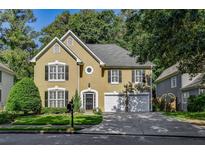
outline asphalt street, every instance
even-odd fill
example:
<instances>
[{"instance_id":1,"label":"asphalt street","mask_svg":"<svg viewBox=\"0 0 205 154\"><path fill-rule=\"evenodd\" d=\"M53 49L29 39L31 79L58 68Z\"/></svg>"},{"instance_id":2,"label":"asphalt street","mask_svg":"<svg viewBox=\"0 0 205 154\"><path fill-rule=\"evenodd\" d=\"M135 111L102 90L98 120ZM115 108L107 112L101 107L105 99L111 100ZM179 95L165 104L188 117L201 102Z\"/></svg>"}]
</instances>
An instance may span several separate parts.
<instances>
[{"instance_id":1,"label":"asphalt street","mask_svg":"<svg viewBox=\"0 0 205 154\"><path fill-rule=\"evenodd\" d=\"M151 136L146 136L124 135L107 135L87 134L0 134L0 145L194 145L204 145L205 143L205 138L177 137L173 137Z\"/></svg>"}]
</instances>

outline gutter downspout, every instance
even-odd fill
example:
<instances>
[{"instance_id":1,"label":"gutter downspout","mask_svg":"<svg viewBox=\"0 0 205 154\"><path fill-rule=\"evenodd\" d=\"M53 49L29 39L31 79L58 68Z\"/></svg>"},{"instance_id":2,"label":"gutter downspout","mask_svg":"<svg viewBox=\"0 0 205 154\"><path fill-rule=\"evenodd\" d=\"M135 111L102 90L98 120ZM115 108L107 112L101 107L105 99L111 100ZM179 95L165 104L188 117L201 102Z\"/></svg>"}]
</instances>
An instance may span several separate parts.
<instances>
[{"instance_id":1,"label":"gutter downspout","mask_svg":"<svg viewBox=\"0 0 205 154\"><path fill-rule=\"evenodd\" d=\"M152 103L152 92L153 84L152 79L152 75L153 71L152 73L153 66L151 64L151 91L150 98L151 96L150 101L151 106L150 110L152 111L153 110Z\"/></svg>"},{"instance_id":2,"label":"gutter downspout","mask_svg":"<svg viewBox=\"0 0 205 154\"><path fill-rule=\"evenodd\" d=\"M80 87L79 89L80 85L79 79L80 77L80 65L78 65L77 76L77 87L78 95L80 95Z\"/></svg>"}]
</instances>

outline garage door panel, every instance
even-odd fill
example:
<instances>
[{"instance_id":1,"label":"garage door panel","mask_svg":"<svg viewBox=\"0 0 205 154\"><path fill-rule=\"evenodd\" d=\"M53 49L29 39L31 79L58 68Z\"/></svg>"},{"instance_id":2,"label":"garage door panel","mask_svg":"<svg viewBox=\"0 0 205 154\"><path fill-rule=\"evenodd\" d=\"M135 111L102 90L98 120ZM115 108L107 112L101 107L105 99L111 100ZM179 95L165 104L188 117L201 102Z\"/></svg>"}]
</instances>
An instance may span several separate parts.
<instances>
[{"instance_id":1,"label":"garage door panel","mask_svg":"<svg viewBox=\"0 0 205 154\"><path fill-rule=\"evenodd\" d=\"M128 105L129 112L148 112L149 110L149 94L134 94L129 96L129 107ZM125 96L123 95L113 94L112 96L111 94L107 95L105 93L105 105L104 103L105 108L105 112L124 112L125 110Z\"/></svg>"},{"instance_id":2,"label":"garage door panel","mask_svg":"<svg viewBox=\"0 0 205 154\"><path fill-rule=\"evenodd\" d=\"M123 96L109 95L107 96L105 96L105 112L124 112L125 110L124 102L124 98Z\"/></svg>"}]
</instances>

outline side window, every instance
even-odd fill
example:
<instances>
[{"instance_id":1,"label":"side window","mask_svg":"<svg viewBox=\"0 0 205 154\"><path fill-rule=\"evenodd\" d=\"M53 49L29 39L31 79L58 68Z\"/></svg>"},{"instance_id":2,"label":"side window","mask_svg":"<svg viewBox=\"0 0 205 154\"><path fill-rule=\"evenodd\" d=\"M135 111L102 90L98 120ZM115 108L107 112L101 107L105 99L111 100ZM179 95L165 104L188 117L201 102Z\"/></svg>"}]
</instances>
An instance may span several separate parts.
<instances>
[{"instance_id":1,"label":"side window","mask_svg":"<svg viewBox=\"0 0 205 154\"><path fill-rule=\"evenodd\" d=\"M0 88L0 103L2 100L1 96L2 98L2 92Z\"/></svg>"},{"instance_id":2,"label":"side window","mask_svg":"<svg viewBox=\"0 0 205 154\"><path fill-rule=\"evenodd\" d=\"M183 95L183 103L187 103L188 101L189 95L190 97L189 92L184 92Z\"/></svg>"},{"instance_id":3,"label":"side window","mask_svg":"<svg viewBox=\"0 0 205 154\"><path fill-rule=\"evenodd\" d=\"M73 39L72 38L68 38L67 40L67 44L68 46L72 46L73 44Z\"/></svg>"},{"instance_id":4,"label":"side window","mask_svg":"<svg viewBox=\"0 0 205 154\"><path fill-rule=\"evenodd\" d=\"M175 76L171 78L171 88L173 88L177 87L177 77Z\"/></svg>"},{"instance_id":5,"label":"side window","mask_svg":"<svg viewBox=\"0 0 205 154\"><path fill-rule=\"evenodd\" d=\"M112 84L116 84L119 83L119 70L113 70L115 69L111 70L111 82Z\"/></svg>"},{"instance_id":6,"label":"side window","mask_svg":"<svg viewBox=\"0 0 205 154\"><path fill-rule=\"evenodd\" d=\"M60 52L60 48L59 44L55 44L53 47L53 53L59 53Z\"/></svg>"},{"instance_id":7,"label":"side window","mask_svg":"<svg viewBox=\"0 0 205 154\"><path fill-rule=\"evenodd\" d=\"M2 81L2 71L0 71L0 84Z\"/></svg>"},{"instance_id":8,"label":"side window","mask_svg":"<svg viewBox=\"0 0 205 154\"><path fill-rule=\"evenodd\" d=\"M199 95L205 93L205 89L199 89Z\"/></svg>"},{"instance_id":9,"label":"side window","mask_svg":"<svg viewBox=\"0 0 205 154\"><path fill-rule=\"evenodd\" d=\"M143 82L144 74L144 70L140 70L142 69L139 70L135 70L135 83L142 83Z\"/></svg>"}]
</instances>

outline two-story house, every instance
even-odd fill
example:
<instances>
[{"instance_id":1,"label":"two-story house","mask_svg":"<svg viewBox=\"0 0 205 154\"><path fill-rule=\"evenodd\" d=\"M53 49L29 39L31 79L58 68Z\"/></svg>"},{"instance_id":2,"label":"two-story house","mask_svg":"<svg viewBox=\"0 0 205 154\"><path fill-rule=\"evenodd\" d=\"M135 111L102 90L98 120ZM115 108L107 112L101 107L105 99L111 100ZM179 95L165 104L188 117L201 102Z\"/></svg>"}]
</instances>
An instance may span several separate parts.
<instances>
[{"instance_id":1,"label":"two-story house","mask_svg":"<svg viewBox=\"0 0 205 154\"><path fill-rule=\"evenodd\" d=\"M128 51L114 44L86 44L76 36L70 29L60 40L56 37L35 56L31 61L35 63L34 72L34 79L35 83L39 89L43 107L64 107L76 92L76 89L81 97L82 104L82 108L86 110L92 110L98 108L106 112L114 112L120 96L120 94L124 89L124 85L129 82L138 83L145 82L151 84L144 78L151 75L152 65L151 61L143 64L136 63L136 58L130 56ZM138 97L142 103L144 98L147 112L151 107L150 98L146 100L143 95ZM145 109L141 109L142 112Z\"/></svg>"},{"instance_id":2,"label":"two-story house","mask_svg":"<svg viewBox=\"0 0 205 154\"><path fill-rule=\"evenodd\" d=\"M14 75L15 75L13 71L6 66L0 63L0 108L3 108L4 104L5 105L8 94L10 90L14 83Z\"/></svg>"},{"instance_id":3,"label":"two-story house","mask_svg":"<svg viewBox=\"0 0 205 154\"><path fill-rule=\"evenodd\" d=\"M176 64L164 70L160 75L155 81L156 85L156 93L157 97L161 97L162 95L167 93L171 93L175 95L177 99L177 109L179 110L186 111L187 109L187 104L189 96L194 95L198 95L204 92L205 92L205 91L203 88L202 82L204 74L205 73L200 73L193 77L192 77L187 73L182 74L178 69L178 64Z\"/></svg>"}]
</instances>

